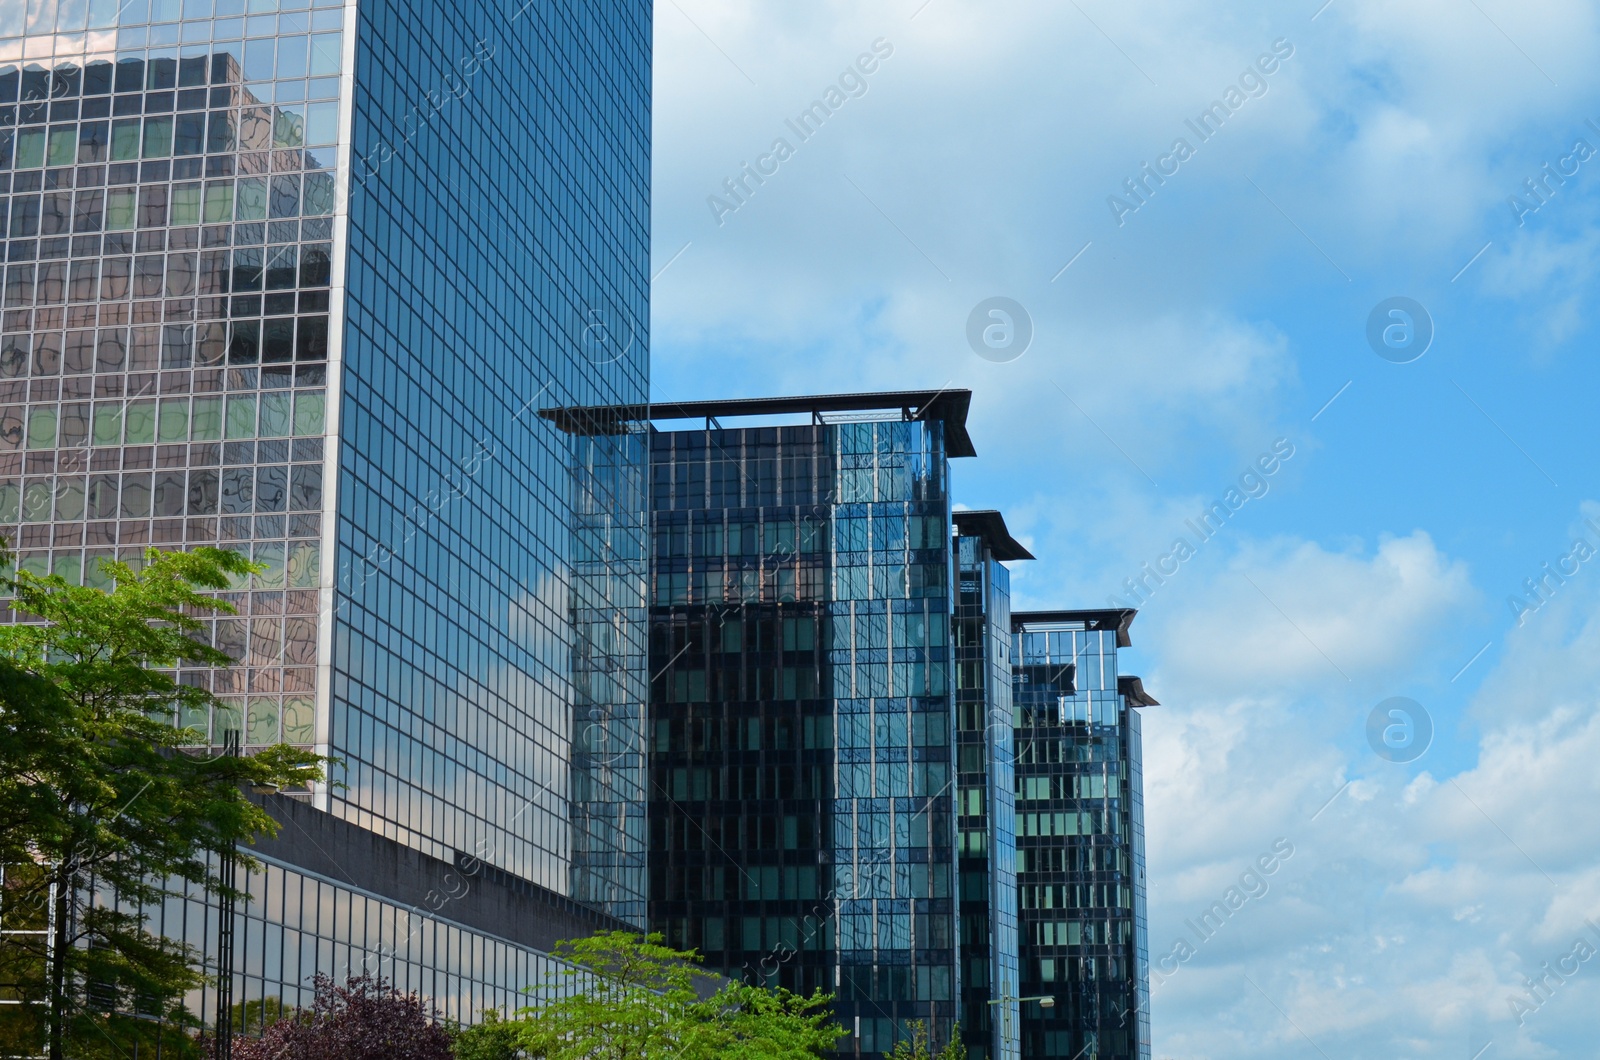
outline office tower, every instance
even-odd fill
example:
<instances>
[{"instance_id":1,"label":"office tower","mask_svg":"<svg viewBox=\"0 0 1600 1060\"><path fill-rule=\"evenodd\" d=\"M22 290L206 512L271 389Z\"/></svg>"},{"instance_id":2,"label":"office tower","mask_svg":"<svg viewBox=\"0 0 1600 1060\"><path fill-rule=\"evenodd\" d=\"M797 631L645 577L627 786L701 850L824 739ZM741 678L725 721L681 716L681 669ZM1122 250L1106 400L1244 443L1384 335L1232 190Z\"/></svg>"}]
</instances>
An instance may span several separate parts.
<instances>
[{"instance_id":1,"label":"office tower","mask_svg":"<svg viewBox=\"0 0 1600 1060\"><path fill-rule=\"evenodd\" d=\"M950 644L953 584L948 459L974 455L964 426L970 392L943 391L551 410L545 414L576 435L643 436L650 450L649 924L675 946L699 948L711 970L806 991L837 992L836 1017L851 1034L839 1044L843 1056L876 1056L915 1018L947 1040L956 1017L958 989Z\"/></svg>"},{"instance_id":2,"label":"office tower","mask_svg":"<svg viewBox=\"0 0 1600 1060\"><path fill-rule=\"evenodd\" d=\"M1033 560L1032 554L1011 536L999 511L954 512L957 592L953 631L960 937L963 1036L970 1060L1017 1060L1020 1030L1019 991L1010 597L1009 573L1003 562Z\"/></svg>"},{"instance_id":3,"label":"office tower","mask_svg":"<svg viewBox=\"0 0 1600 1060\"><path fill-rule=\"evenodd\" d=\"M640 753L623 749L643 712L643 450L626 437L569 438L536 415L539 406L632 403L646 400L651 5L610 0L584 5L302 0L47 0L0 9L0 164L7 240L0 340L0 527L26 569L97 583L96 558L211 544L241 550L267 568L228 594L240 615L215 622L215 642L243 661L231 673L183 675L212 685L225 704L213 717L183 717L215 748L237 730L247 750L283 740L338 756L331 784L303 797L272 796L273 812L290 822L237 914L231 1000L303 1002L311 972L375 971L435 998L455 1017L520 1003L553 940L644 918ZM219 913L199 897L168 904L161 927L215 953Z\"/></svg>"},{"instance_id":4,"label":"office tower","mask_svg":"<svg viewBox=\"0 0 1600 1060\"><path fill-rule=\"evenodd\" d=\"M1156 705L1137 678L1118 673L1117 650L1128 646L1133 610L1012 612L1015 705L1017 881L1020 899L1021 996L1053 996L1054 1008L1022 1004L1022 1056L1105 1060L1147 1060L1150 1056L1140 708Z\"/></svg>"}]
</instances>

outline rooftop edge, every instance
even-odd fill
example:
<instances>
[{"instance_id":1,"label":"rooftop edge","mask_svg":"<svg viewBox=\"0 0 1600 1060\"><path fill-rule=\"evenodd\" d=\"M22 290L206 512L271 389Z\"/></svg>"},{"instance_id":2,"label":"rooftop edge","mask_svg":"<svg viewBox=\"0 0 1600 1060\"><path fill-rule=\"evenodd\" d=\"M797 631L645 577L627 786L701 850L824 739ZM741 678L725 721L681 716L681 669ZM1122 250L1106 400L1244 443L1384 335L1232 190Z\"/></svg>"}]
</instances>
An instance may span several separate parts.
<instances>
[{"instance_id":1,"label":"rooftop edge","mask_svg":"<svg viewBox=\"0 0 1600 1060\"><path fill-rule=\"evenodd\" d=\"M1027 625L1075 622L1083 622L1089 630L1116 630L1118 647L1130 647L1132 642L1127 630L1137 613L1137 609L1100 609L1096 610L1025 611L1012 611L1011 616L1012 632L1023 632Z\"/></svg>"},{"instance_id":2,"label":"rooftop edge","mask_svg":"<svg viewBox=\"0 0 1600 1060\"><path fill-rule=\"evenodd\" d=\"M1001 511L991 510L958 510L953 513L953 519L959 533L963 536L983 538L994 558L1001 561L1034 560L1035 556L1011 535L1007 528Z\"/></svg>"},{"instance_id":3,"label":"rooftop edge","mask_svg":"<svg viewBox=\"0 0 1600 1060\"><path fill-rule=\"evenodd\" d=\"M821 413L900 409L905 420L941 420L946 428L946 454L952 458L977 456L965 424L972 396L970 389L946 389L692 401L546 408L538 413L566 433L584 435L621 433L626 424L660 420L705 418L710 426L720 417L736 417L807 413L820 420Z\"/></svg>"}]
</instances>

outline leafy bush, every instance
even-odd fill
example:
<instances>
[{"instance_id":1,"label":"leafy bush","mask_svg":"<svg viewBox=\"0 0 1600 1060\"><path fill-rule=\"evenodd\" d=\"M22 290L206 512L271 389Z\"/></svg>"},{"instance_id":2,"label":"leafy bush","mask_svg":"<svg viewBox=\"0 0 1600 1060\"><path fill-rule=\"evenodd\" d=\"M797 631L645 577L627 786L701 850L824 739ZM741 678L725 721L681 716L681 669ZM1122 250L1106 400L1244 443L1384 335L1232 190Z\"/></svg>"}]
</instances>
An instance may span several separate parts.
<instances>
[{"instance_id":1,"label":"leafy bush","mask_svg":"<svg viewBox=\"0 0 1600 1060\"><path fill-rule=\"evenodd\" d=\"M315 980L315 998L311 1010L299 1012L270 1025L261 1039L237 1038L233 1048L234 1060L452 1060L451 1036L415 993L402 995L381 978L351 976L341 988L331 977L319 973Z\"/></svg>"}]
</instances>

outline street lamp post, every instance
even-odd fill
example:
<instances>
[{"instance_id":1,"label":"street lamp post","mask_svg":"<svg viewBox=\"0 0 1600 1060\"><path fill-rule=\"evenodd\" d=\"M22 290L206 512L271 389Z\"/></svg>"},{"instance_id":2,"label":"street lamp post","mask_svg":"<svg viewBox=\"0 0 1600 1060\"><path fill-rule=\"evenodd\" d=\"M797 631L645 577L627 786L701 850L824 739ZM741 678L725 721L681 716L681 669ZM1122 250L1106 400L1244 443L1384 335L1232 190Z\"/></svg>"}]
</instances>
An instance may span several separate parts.
<instances>
[{"instance_id":1,"label":"street lamp post","mask_svg":"<svg viewBox=\"0 0 1600 1060\"><path fill-rule=\"evenodd\" d=\"M1003 1041L1011 1042L1011 1010L1008 1006L1013 1002L1018 1004L1035 1001L1039 1002L1041 1009L1052 1009L1057 1001L1053 995L1038 995L1025 997L1005 996L987 1001L988 1005L1006 1004L1008 1007L1004 1011L1004 1020Z\"/></svg>"},{"instance_id":2,"label":"street lamp post","mask_svg":"<svg viewBox=\"0 0 1600 1060\"><path fill-rule=\"evenodd\" d=\"M213 1060L231 1060L233 1032L233 983L236 901L231 892L236 882L237 842L229 842L218 849L219 879L226 890L218 895L217 1011ZM224 754L231 757L241 757L241 730L229 728L224 731Z\"/></svg>"}]
</instances>

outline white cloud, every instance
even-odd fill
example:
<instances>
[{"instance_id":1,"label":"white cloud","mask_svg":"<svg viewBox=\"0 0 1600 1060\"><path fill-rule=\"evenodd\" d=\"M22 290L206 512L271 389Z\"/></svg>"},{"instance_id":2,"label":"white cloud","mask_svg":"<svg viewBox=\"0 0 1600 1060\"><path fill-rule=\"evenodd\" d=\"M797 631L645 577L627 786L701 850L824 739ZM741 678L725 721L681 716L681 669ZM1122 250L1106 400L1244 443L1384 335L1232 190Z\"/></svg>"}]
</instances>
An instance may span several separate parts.
<instances>
[{"instance_id":1,"label":"white cloud","mask_svg":"<svg viewBox=\"0 0 1600 1060\"><path fill-rule=\"evenodd\" d=\"M1412 767L1380 761L1365 746L1361 723L1377 699L1428 685L1442 686L1482 638L1466 646L1450 634L1519 587L1473 583L1461 548L1484 529L1475 516L1385 497L1377 518L1393 535L1347 530L1338 507L1396 490L1379 469L1356 469L1323 504L1299 507L1322 430L1371 397L1364 379L1315 429L1306 416L1358 370L1360 321L1378 296L1432 290L1499 302L1524 317L1517 342L1496 361L1548 360L1587 325L1600 173L1586 170L1519 230L1504 203L1554 153L1580 134L1600 78L1596 9L1580 0L1337 0L1313 22L1306 6L1188 1L1147 9L1088 0L1078 6L903 0L893 6L689 3L658 6L654 344L659 392L674 397L906 387L971 386L979 460L959 463L963 501L984 508L1004 501L1009 524L1042 558L1013 572L1018 600L1095 607L1281 433L1304 452L1162 589L1134 627L1137 656L1163 705L1145 720L1153 957L1281 836L1296 846L1268 894L1248 904L1155 995L1156 1057L1471 1057L1491 1037L1486 1058L1580 1056L1600 999L1600 960L1563 986L1519 1029L1506 1003L1523 975L1559 957L1587 908L1600 909L1596 845L1585 835L1600 731L1600 576L1585 570L1476 666L1489 671L1471 710L1437 709L1437 748ZM718 227L704 201L859 51L879 35L896 54L732 217ZM1264 95L1246 105L1119 228L1105 206L1277 37L1297 48ZM965 347L964 324L972 306L999 293L1022 301L1037 327L1031 350L1020 361L991 365ZM1405 384L1449 363L1476 339L1472 319L1443 319L1437 348ZM1423 390L1400 415L1423 417ZM1491 240L1455 287L1450 278Z\"/></svg>"},{"instance_id":2,"label":"white cloud","mask_svg":"<svg viewBox=\"0 0 1600 1060\"><path fill-rule=\"evenodd\" d=\"M1569 953L1587 918L1600 919L1600 837L1583 824L1582 809L1600 803L1600 693L1569 688L1564 674L1588 670L1592 646L1555 623L1514 638L1481 696L1494 702L1471 765L1418 772L1380 760L1347 735L1363 716L1317 656L1295 652L1279 630L1280 661L1266 649L1273 612L1249 609L1229 578L1248 573L1312 635L1352 660L1353 676L1379 685L1404 681L1472 591L1463 569L1420 533L1381 542L1375 551L1330 552L1306 543L1249 544L1179 613L1150 624L1138 638L1141 650L1162 661L1146 682L1168 705L1145 712L1145 768L1151 880L1151 948L1156 967L1180 937L1199 950L1153 992L1156 1055L1244 1058L1367 1055L1455 1058L1493 1038L1498 1056L1567 1056L1600 992L1600 962L1584 964L1519 1026L1509 1001L1527 997L1523 978ZM1295 845L1263 897L1246 905L1206 942L1197 940L1190 925L1277 836ZM1599 584L1572 587L1573 609L1594 612Z\"/></svg>"},{"instance_id":3,"label":"white cloud","mask_svg":"<svg viewBox=\"0 0 1600 1060\"><path fill-rule=\"evenodd\" d=\"M1411 661L1449 613L1475 598L1465 566L1442 555L1427 534L1417 530L1409 536L1384 539L1370 557L1355 549L1333 553L1314 543L1288 540L1245 546L1209 590L1206 608L1165 620L1157 653L1164 673L1208 694L1238 688L1241 674L1248 672L1252 689L1298 689L1389 673ZM1228 622L1215 621L1218 613L1229 615Z\"/></svg>"}]
</instances>

